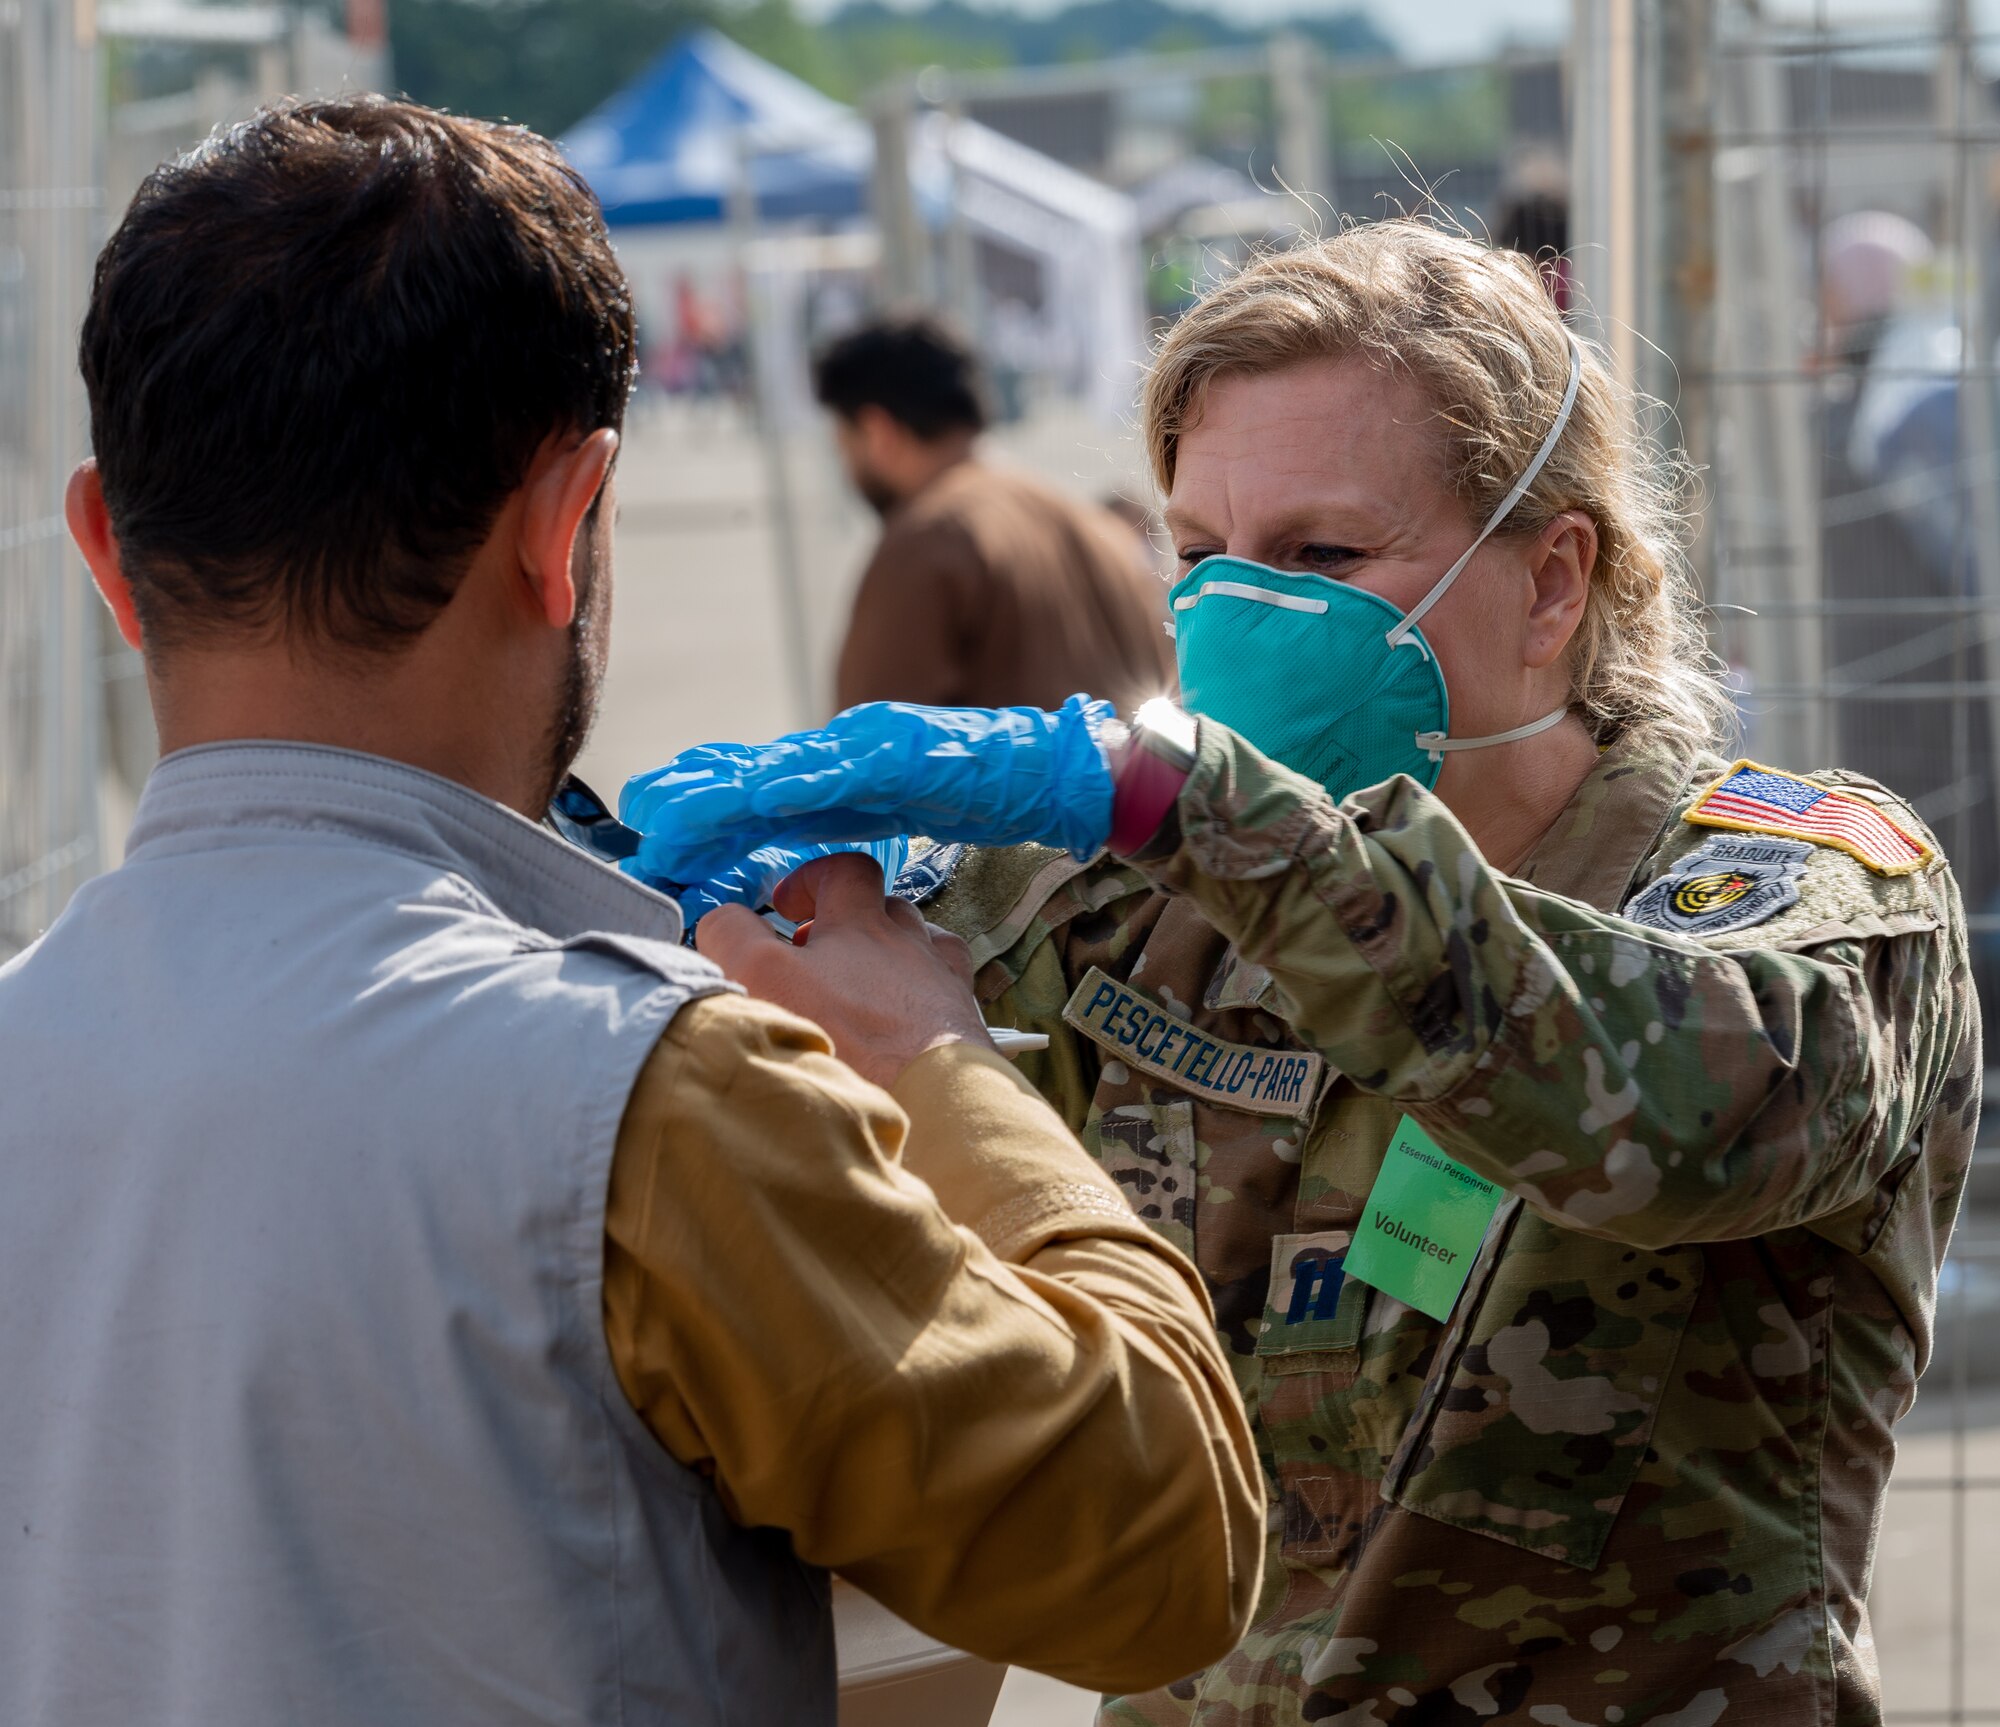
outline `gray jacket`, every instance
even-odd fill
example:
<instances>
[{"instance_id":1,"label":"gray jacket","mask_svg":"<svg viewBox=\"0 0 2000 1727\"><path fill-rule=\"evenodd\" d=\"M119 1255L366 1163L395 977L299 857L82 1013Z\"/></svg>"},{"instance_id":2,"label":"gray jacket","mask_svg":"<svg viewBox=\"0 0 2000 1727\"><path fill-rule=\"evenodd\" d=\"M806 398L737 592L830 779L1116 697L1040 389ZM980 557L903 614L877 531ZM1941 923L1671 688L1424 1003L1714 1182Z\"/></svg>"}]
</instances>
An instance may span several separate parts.
<instances>
[{"instance_id":1,"label":"gray jacket","mask_svg":"<svg viewBox=\"0 0 2000 1727\"><path fill-rule=\"evenodd\" d=\"M388 1727L832 1723L835 1678L826 1585L777 1535L734 1527L710 1486L669 1458L623 1398L604 1341L600 1294L607 1178L627 1093L663 1029L686 1001L730 986L677 942L678 909L465 788L372 756L264 743L190 750L165 759L146 788L124 866L86 885L44 937L0 973L0 1718L13 1727Z\"/></svg>"}]
</instances>

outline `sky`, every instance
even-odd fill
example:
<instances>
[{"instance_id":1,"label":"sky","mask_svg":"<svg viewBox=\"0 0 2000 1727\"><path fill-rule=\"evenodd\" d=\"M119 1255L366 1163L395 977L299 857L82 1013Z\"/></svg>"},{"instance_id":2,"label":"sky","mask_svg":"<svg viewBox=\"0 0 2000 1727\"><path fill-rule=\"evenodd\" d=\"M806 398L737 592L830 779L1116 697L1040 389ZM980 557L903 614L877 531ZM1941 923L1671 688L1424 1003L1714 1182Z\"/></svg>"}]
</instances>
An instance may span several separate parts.
<instances>
[{"instance_id":1,"label":"sky","mask_svg":"<svg viewBox=\"0 0 2000 1727\"><path fill-rule=\"evenodd\" d=\"M1552 44L1567 36L1571 0L1356 0L1351 9L1363 12L1413 60L1478 58L1510 43ZM1232 16L1282 17L1349 9L1346 5L1302 5L1281 0L1227 0L1219 9Z\"/></svg>"},{"instance_id":2,"label":"sky","mask_svg":"<svg viewBox=\"0 0 2000 1727\"><path fill-rule=\"evenodd\" d=\"M1211 0L1208 8L1244 20L1270 20L1347 10L1363 11L1414 60L1477 58L1511 42L1527 41L1541 46L1560 40L1567 32L1571 0ZM1061 10L1067 0L1011 0L1010 9L1044 14ZM837 10L841 0L801 0L801 10L814 16Z\"/></svg>"}]
</instances>

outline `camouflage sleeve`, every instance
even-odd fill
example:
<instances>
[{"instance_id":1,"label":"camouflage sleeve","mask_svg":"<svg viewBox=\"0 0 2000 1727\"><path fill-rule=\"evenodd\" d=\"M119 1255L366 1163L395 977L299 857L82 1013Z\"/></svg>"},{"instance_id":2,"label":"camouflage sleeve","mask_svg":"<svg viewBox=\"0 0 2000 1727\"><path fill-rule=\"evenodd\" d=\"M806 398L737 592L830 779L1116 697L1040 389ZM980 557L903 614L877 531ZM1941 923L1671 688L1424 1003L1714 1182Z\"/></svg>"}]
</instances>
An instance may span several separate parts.
<instances>
[{"instance_id":1,"label":"camouflage sleeve","mask_svg":"<svg viewBox=\"0 0 2000 1727\"><path fill-rule=\"evenodd\" d=\"M1263 758L1226 729L1202 722L1198 758L1176 812L1139 866L1165 889L1191 896L1248 959L1267 967L1294 1030L1360 1087L1395 1100L1468 1166L1506 1185L1559 1225L1646 1247L1747 1236L1816 1218L1865 1196L1904 1153L1973 1024L1961 924L1947 876L1935 881L1936 917L1890 923L1858 915L1824 925L1791 947L1717 946L1652 929L1511 880L1490 867L1442 803L1402 776L1336 807L1320 787Z\"/></svg>"}]
</instances>

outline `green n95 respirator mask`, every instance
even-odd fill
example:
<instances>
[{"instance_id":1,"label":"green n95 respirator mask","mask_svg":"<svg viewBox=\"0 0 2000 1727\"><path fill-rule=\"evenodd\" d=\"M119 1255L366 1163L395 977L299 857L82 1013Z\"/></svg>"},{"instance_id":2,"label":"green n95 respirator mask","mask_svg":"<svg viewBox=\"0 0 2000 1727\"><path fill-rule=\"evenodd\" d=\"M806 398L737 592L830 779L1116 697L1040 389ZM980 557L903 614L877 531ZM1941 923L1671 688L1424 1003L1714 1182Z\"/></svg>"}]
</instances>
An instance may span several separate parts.
<instances>
[{"instance_id":1,"label":"green n95 respirator mask","mask_svg":"<svg viewBox=\"0 0 2000 1727\"><path fill-rule=\"evenodd\" d=\"M1174 586L1170 595L1182 705L1237 732L1262 753L1326 786L1336 800L1404 772L1428 788L1435 786L1446 752L1499 745L1537 734L1560 722L1567 706L1506 732L1473 738L1450 737L1448 691L1442 671L1419 625L1524 496L1546 463L1570 418L1580 386L1582 353L1571 336L1569 379L1559 412L1534 458L1464 553L1407 614L1379 596L1331 577L1277 570L1228 555L1203 559Z\"/></svg>"}]
</instances>

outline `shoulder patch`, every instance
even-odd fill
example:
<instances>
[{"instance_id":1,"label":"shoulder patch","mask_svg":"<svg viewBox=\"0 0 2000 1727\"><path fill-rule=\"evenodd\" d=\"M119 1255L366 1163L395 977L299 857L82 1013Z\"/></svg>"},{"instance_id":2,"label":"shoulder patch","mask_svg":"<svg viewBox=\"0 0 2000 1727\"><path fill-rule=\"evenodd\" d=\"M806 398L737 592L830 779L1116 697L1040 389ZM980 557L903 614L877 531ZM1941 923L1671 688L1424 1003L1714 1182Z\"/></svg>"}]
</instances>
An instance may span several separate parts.
<instances>
[{"instance_id":1,"label":"shoulder patch","mask_svg":"<svg viewBox=\"0 0 2000 1727\"><path fill-rule=\"evenodd\" d=\"M1745 760L1739 760L1684 813L1684 822L1724 830L1796 840L1844 851L1878 874L1889 876L1909 874L1926 867L1936 855L1933 847L1891 819L1877 804L1852 792L1832 789L1805 778Z\"/></svg>"},{"instance_id":2,"label":"shoulder patch","mask_svg":"<svg viewBox=\"0 0 2000 1727\"><path fill-rule=\"evenodd\" d=\"M1692 937L1720 935L1762 924L1799 902L1802 879L1814 848L1802 841L1750 834L1716 835L1706 840L1633 898L1621 914L1636 923Z\"/></svg>"}]
</instances>

